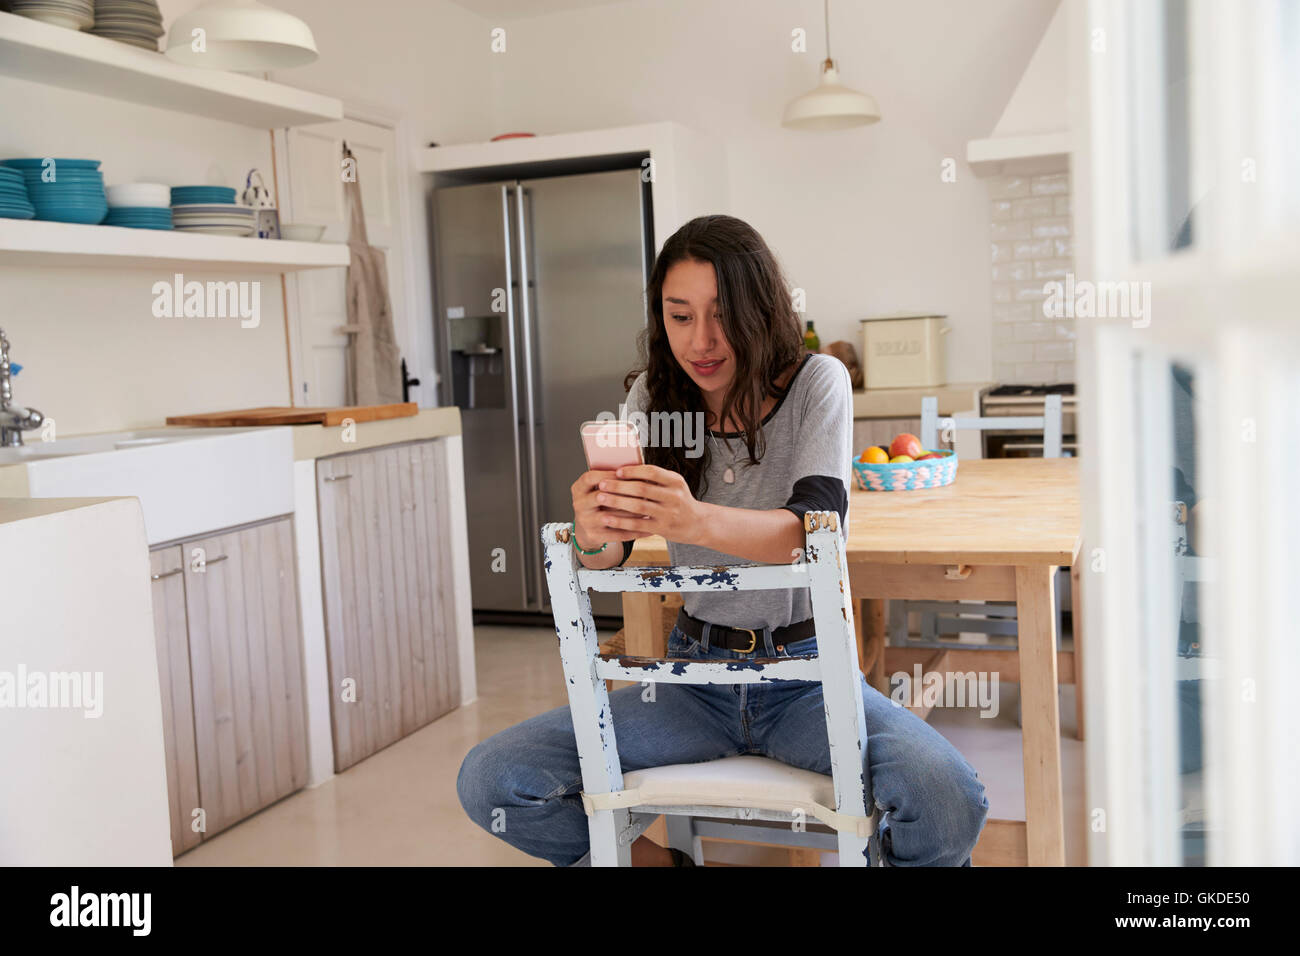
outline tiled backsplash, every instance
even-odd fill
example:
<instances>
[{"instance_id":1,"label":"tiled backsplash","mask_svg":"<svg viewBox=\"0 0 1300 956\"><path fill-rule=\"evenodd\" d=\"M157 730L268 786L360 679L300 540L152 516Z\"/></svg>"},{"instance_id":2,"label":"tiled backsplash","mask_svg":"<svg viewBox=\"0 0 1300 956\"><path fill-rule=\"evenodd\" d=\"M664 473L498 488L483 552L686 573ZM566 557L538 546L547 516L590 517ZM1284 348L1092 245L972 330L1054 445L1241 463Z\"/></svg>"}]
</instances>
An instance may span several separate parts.
<instances>
[{"instance_id":1,"label":"tiled backsplash","mask_svg":"<svg viewBox=\"0 0 1300 956\"><path fill-rule=\"evenodd\" d=\"M1075 321L1071 318L1055 319L1043 315L1044 283L1056 279L1064 282L1067 272L1073 269L1073 238L1070 211L1070 180L1068 172L1039 175L1003 175L988 181L991 200L992 350L994 379L1002 383L1030 384L1074 382Z\"/></svg>"}]
</instances>

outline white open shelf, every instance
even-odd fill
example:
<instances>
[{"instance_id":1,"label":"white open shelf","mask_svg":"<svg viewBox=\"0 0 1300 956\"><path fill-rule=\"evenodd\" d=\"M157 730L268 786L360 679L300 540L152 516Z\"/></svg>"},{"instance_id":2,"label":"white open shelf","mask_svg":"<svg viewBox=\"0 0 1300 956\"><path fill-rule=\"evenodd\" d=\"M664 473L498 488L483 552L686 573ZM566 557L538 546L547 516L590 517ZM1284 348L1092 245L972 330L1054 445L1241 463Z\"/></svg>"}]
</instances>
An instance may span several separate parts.
<instances>
[{"instance_id":1,"label":"white open shelf","mask_svg":"<svg viewBox=\"0 0 1300 956\"><path fill-rule=\"evenodd\" d=\"M340 100L252 77L224 71L198 69L174 63L162 55L102 37L0 12L0 72L21 79L265 129L342 120L343 108Z\"/></svg>"},{"instance_id":2,"label":"white open shelf","mask_svg":"<svg viewBox=\"0 0 1300 956\"><path fill-rule=\"evenodd\" d=\"M277 240L158 230L0 218L0 266L131 268L167 268L186 267L196 270L278 273L349 265L350 253L346 244Z\"/></svg>"}]
</instances>

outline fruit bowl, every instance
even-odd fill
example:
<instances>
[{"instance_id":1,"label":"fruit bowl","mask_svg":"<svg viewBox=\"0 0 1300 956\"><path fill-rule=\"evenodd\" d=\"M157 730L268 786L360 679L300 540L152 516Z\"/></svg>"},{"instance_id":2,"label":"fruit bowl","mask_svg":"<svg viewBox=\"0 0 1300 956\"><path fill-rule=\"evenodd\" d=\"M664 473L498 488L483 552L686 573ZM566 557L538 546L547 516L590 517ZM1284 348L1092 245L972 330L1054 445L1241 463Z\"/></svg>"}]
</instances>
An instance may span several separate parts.
<instances>
[{"instance_id":1,"label":"fruit bowl","mask_svg":"<svg viewBox=\"0 0 1300 956\"><path fill-rule=\"evenodd\" d=\"M933 453L941 457L922 460L893 463L867 463L855 460L853 464L855 483L859 489L871 491L899 491L938 487L950 484L955 480L958 461L955 451L940 450Z\"/></svg>"}]
</instances>

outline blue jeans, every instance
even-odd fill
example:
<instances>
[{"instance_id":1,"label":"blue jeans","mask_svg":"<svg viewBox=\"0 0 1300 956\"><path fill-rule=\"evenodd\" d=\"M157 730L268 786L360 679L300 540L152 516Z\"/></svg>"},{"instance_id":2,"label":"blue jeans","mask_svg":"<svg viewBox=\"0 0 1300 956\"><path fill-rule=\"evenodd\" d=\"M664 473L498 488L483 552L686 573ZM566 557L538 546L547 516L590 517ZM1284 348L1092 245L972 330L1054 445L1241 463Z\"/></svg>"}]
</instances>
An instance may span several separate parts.
<instances>
[{"instance_id":1,"label":"blue jeans","mask_svg":"<svg viewBox=\"0 0 1300 956\"><path fill-rule=\"evenodd\" d=\"M609 694L619 758L624 773L651 767L705 761L741 754L757 754L820 773L830 774L830 761L821 685L815 682L778 681L767 683L724 685L655 684L653 701L642 700L645 688L632 685ZM923 720L869 686L862 677L872 795L882 814L881 851L887 866L968 866L987 814L989 805L977 774L950 742ZM589 865L588 820L580 800L582 781L571 715L566 705L519 723L474 746L461 765L457 785L460 802L474 822L522 851L560 866ZM708 646L709 625L698 642L675 627L668 640L667 657L726 659L795 656L816 653L816 637L775 648L766 629L761 644L749 654Z\"/></svg>"}]
</instances>

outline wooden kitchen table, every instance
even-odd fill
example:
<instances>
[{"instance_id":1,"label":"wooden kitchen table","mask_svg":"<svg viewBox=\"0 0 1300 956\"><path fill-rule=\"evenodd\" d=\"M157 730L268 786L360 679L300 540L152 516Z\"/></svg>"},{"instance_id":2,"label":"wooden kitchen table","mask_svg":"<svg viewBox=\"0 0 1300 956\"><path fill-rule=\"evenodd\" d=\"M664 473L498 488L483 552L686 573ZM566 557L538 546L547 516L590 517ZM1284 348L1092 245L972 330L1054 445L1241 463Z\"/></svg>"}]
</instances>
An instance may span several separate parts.
<instances>
[{"instance_id":1,"label":"wooden kitchen table","mask_svg":"<svg viewBox=\"0 0 1300 956\"><path fill-rule=\"evenodd\" d=\"M1082 685L1078 592L1073 594L1075 652L1057 652L1053 576L1057 567L1076 568L1082 538L1077 459L961 460L955 482L943 488L902 492L852 492L847 550L861 665L873 686L887 694L886 676L921 663L925 672L998 671L1000 679L1020 683L1026 821L988 820L975 851L976 865L1064 865L1064 845L1058 683L1075 683L1081 707ZM1017 606L1018 648L1009 650L885 648L884 600L1014 600ZM663 599L655 594L623 594L625 654L656 657L665 655L664 633L658 619ZM669 562L665 540L657 536L637 541L628 565L663 565Z\"/></svg>"}]
</instances>

